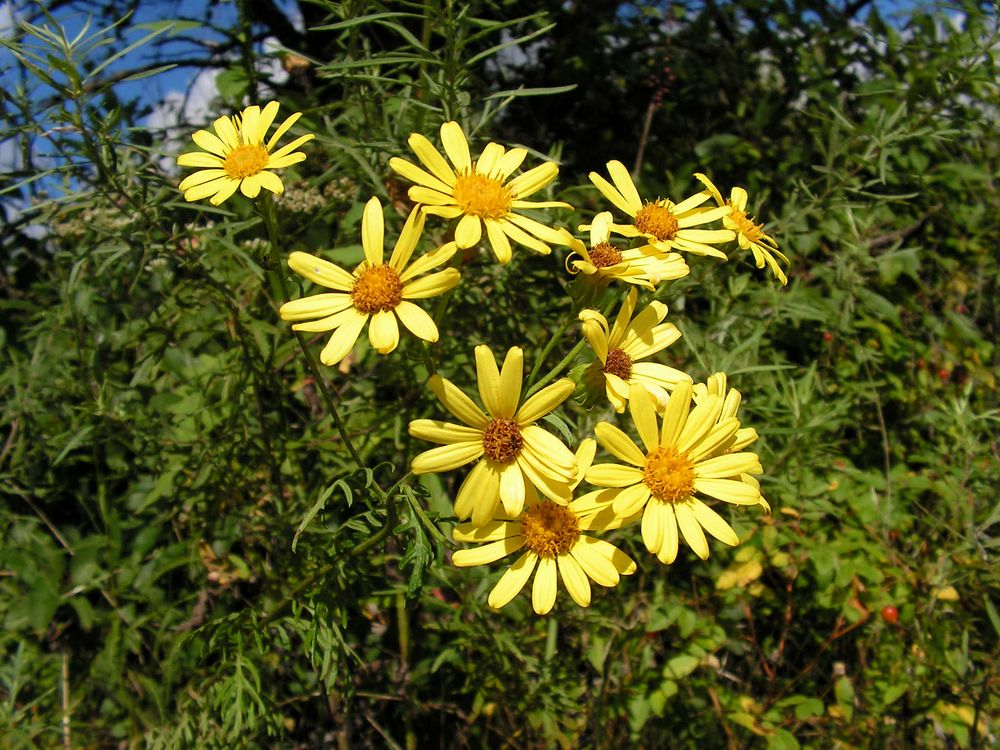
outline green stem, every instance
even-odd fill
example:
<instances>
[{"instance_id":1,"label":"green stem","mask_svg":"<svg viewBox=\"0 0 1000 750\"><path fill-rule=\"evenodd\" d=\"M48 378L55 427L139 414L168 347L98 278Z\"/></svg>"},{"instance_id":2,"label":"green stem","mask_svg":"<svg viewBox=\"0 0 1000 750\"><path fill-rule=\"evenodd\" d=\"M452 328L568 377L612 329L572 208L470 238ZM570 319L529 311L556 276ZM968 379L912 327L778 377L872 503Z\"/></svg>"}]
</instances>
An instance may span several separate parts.
<instances>
[{"instance_id":1,"label":"green stem","mask_svg":"<svg viewBox=\"0 0 1000 750\"><path fill-rule=\"evenodd\" d=\"M554 332L547 343L538 356L527 381L527 386L530 390L536 379L538 373L550 352L561 338L563 334L576 318L579 312L575 304L570 312L561 324Z\"/></svg>"},{"instance_id":2,"label":"green stem","mask_svg":"<svg viewBox=\"0 0 1000 750\"><path fill-rule=\"evenodd\" d=\"M575 358L587 343L586 338L582 338L565 357L541 379L531 384L525 395L525 399L536 392L562 372ZM611 311L627 294L630 289L626 287L608 303L602 311L602 315L607 318ZM556 332L550 344L558 338L566 326L564 325L561 330ZM529 385L536 373L533 369L532 375L529 379ZM543 350L542 361L550 346Z\"/></svg>"}]
</instances>

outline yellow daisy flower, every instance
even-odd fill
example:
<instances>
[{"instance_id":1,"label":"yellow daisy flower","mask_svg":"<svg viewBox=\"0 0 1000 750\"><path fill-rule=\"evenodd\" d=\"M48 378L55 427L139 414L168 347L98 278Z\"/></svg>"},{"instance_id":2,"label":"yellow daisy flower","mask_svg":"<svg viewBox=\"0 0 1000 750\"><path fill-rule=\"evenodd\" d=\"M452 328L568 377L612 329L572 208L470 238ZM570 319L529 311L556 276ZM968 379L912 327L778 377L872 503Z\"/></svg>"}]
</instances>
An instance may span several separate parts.
<instances>
[{"instance_id":1,"label":"yellow daisy flower","mask_svg":"<svg viewBox=\"0 0 1000 750\"><path fill-rule=\"evenodd\" d=\"M595 217L592 224L580 226L581 232L589 229L591 246L589 252L584 243L574 238L566 263L567 270L571 273L581 273L605 283L617 279L652 289L662 281L677 279L688 275L690 270L683 258L675 253L666 253L649 244L633 249L621 249L610 243L610 234L613 221L611 212L602 212Z\"/></svg>"},{"instance_id":2,"label":"yellow daisy flower","mask_svg":"<svg viewBox=\"0 0 1000 750\"><path fill-rule=\"evenodd\" d=\"M756 223L753 217L748 215L746 211L748 196L746 190L740 187L732 187L728 201L723 199L721 193L708 177L700 173L693 175L705 185L719 206L728 208L728 212L723 218L724 225L735 232L740 248L744 250L750 249L753 254L757 269L763 268L766 263L783 285L787 284L787 277L778 264L774 256L778 256L787 266L789 262L787 257L779 251L776 241L764 232L764 225Z\"/></svg>"},{"instance_id":3,"label":"yellow daisy flower","mask_svg":"<svg viewBox=\"0 0 1000 750\"><path fill-rule=\"evenodd\" d=\"M735 389L727 389L727 374L718 371L708 378L707 383L698 383L693 386L693 397L696 403L700 403L705 397L712 395L723 398L723 407L720 419L736 418L742 399L741 393ZM741 451L756 441L759 436L756 430L751 427L745 427L736 431L732 438L719 446L717 453L733 453ZM754 487L759 491L760 483L755 477L746 472L732 478L741 481ZM772 512L769 504L762 495L758 503L768 513Z\"/></svg>"},{"instance_id":4,"label":"yellow daisy flower","mask_svg":"<svg viewBox=\"0 0 1000 750\"><path fill-rule=\"evenodd\" d=\"M717 230L695 228L723 218L729 211L722 208L703 210L697 208L710 197L707 191L700 192L676 204L666 199L642 200L627 170L620 161L609 161L607 167L613 184L594 171L589 174L590 180L610 202L633 219L632 225L612 224L612 231L623 236L647 238L652 245L665 252L675 249L696 254L726 259L726 254L710 245L731 241L736 236L729 229Z\"/></svg>"},{"instance_id":5,"label":"yellow daisy flower","mask_svg":"<svg viewBox=\"0 0 1000 750\"><path fill-rule=\"evenodd\" d=\"M591 599L591 580L604 587L617 586L621 575L633 574L637 566L630 557L610 543L583 533L587 531L601 531L617 528L626 520L603 511L592 504L587 496L563 506L545 500L539 501L530 486L524 509L520 516L499 515L480 526L470 523L459 524L452 534L456 541L485 543L480 547L455 551L451 561L460 567L489 564L526 547L525 551L502 576L489 595L488 605L498 609L510 602L522 589L535 571L532 593L532 607L538 615L547 614L554 607L558 586L557 573L573 600L581 607L589 606ZM596 446L592 439L583 440L576 456L579 471L571 487L576 488L593 458Z\"/></svg>"},{"instance_id":6,"label":"yellow daisy flower","mask_svg":"<svg viewBox=\"0 0 1000 750\"><path fill-rule=\"evenodd\" d=\"M558 166L552 162L546 162L512 179L507 178L521 166L528 152L523 148L506 149L497 143L488 143L476 161L471 160L468 141L460 125L452 120L443 124L440 131L441 139L450 164L423 134L412 133L407 142L426 170L402 158L394 157L389 162L390 168L415 184L408 191L410 200L423 205L426 212L449 219L461 217L455 229L455 240L460 248L472 247L480 241L484 229L497 260L504 265L512 258L511 240L542 254L552 252L548 244L568 245L573 238L566 230L553 228L518 213L516 209L557 208L573 208L570 204L558 201L529 201L525 199L551 182L558 175Z\"/></svg>"},{"instance_id":7,"label":"yellow daisy flower","mask_svg":"<svg viewBox=\"0 0 1000 750\"><path fill-rule=\"evenodd\" d=\"M412 334L426 341L438 341L438 330L432 318L422 309L409 300L434 297L454 287L460 280L459 272L452 268L418 278L422 274L447 262L456 251L455 243L448 243L410 263L409 262L423 229L424 217L417 209L410 213L398 238L388 263L383 261L384 230L382 206L374 196L365 206L361 230L365 260L351 273L328 261L304 252L291 252L288 262L290 268L310 281L336 291L311 296L288 302L281 306L279 313L283 320L296 321L293 330L311 332L335 331L319 356L324 365L333 366L349 354L366 323L371 320L368 331L370 345L384 355L392 352L400 342L397 318Z\"/></svg>"},{"instance_id":8,"label":"yellow daisy flower","mask_svg":"<svg viewBox=\"0 0 1000 750\"><path fill-rule=\"evenodd\" d=\"M680 370L653 362L638 362L666 348L678 340L681 334L674 324L662 322L668 311L667 306L657 301L652 302L632 319L638 292L633 288L623 303L612 327L601 313L592 309L584 310L578 315L583 324L583 332L598 358L591 366L591 372L603 375L607 396L618 413L624 412L633 386L640 385L653 396L660 409L666 404L668 393L682 382L691 383L691 377Z\"/></svg>"},{"instance_id":9,"label":"yellow daisy flower","mask_svg":"<svg viewBox=\"0 0 1000 750\"><path fill-rule=\"evenodd\" d=\"M758 456L749 452L720 453L720 448L740 429L737 418L722 418L724 403L720 395L708 395L692 409L692 386L682 382L669 396L661 424L658 428L654 398L641 387L633 388L629 404L631 415L645 450L641 450L622 430L608 423L599 423L595 429L599 443L614 456L627 464L596 464L586 474L587 481L597 486L616 489L606 494L616 515L628 516L643 510L641 532L646 547L664 563L672 563L677 557L679 534L700 558L708 559L709 547L704 532L731 546L739 544L739 538L726 521L703 501L700 496L738 505L758 505L760 498L759 489L731 477L762 472Z\"/></svg>"},{"instance_id":10,"label":"yellow daisy flower","mask_svg":"<svg viewBox=\"0 0 1000 750\"><path fill-rule=\"evenodd\" d=\"M214 134L206 130L196 131L191 138L204 151L184 153L176 158L179 166L204 168L186 177L178 186L187 201L192 202L208 197L212 205L220 205L238 189L249 198L256 198L263 187L278 195L283 192L283 185L279 177L268 170L283 168L302 161L307 157L294 149L314 138L314 134L303 135L278 150L274 150L279 140L300 117L302 113L294 113L281 124L265 144L264 139L279 109L279 103L273 100L262 109L256 105L245 108L241 115L220 117L213 122Z\"/></svg>"},{"instance_id":11,"label":"yellow daisy flower","mask_svg":"<svg viewBox=\"0 0 1000 750\"><path fill-rule=\"evenodd\" d=\"M475 350L478 388L486 413L449 381L435 374L429 381L430 388L445 408L465 424L460 425L436 420L418 419L409 424L409 435L444 445L421 453L411 461L413 474L447 471L477 461L459 489L455 502L455 514L461 521L471 516L474 525L480 526L488 522L500 501L510 516L516 516L522 510L529 482L550 499L563 505L569 502L576 466L574 455L561 441L535 423L567 399L576 388L572 380L564 378L542 389L520 405L523 371L523 350L516 346L509 350L500 371L489 347L480 344Z\"/></svg>"}]
</instances>

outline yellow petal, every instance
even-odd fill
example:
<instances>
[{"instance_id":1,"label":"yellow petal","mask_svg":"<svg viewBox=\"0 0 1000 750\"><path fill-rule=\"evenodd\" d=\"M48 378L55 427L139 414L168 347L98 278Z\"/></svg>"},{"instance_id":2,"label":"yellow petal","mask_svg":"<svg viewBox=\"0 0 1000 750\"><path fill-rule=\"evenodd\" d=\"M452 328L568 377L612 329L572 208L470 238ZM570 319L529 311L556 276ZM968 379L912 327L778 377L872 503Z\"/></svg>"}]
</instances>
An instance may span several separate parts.
<instances>
[{"instance_id":1,"label":"yellow petal","mask_svg":"<svg viewBox=\"0 0 1000 750\"><path fill-rule=\"evenodd\" d=\"M330 262L316 256L304 252L296 251L290 254L288 260L289 268L310 281L328 288L349 292L353 289L356 279L349 272Z\"/></svg>"},{"instance_id":2,"label":"yellow petal","mask_svg":"<svg viewBox=\"0 0 1000 750\"><path fill-rule=\"evenodd\" d=\"M690 508L696 520L707 532L720 541L731 546L737 546L739 542L739 537L731 527L719 514L699 500L695 498L689 501L685 505Z\"/></svg>"},{"instance_id":3,"label":"yellow petal","mask_svg":"<svg viewBox=\"0 0 1000 750\"><path fill-rule=\"evenodd\" d=\"M511 601L522 589L530 577L539 558L534 552L528 551L507 570L490 593L488 600L489 606L495 609L499 609Z\"/></svg>"},{"instance_id":4,"label":"yellow petal","mask_svg":"<svg viewBox=\"0 0 1000 750\"><path fill-rule=\"evenodd\" d=\"M443 124L440 132L443 146L447 155L459 173L468 173L471 169L471 158L467 139L460 125L454 121L450 121Z\"/></svg>"},{"instance_id":5,"label":"yellow petal","mask_svg":"<svg viewBox=\"0 0 1000 750\"><path fill-rule=\"evenodd\" d=\"M463 442L473 442L482 439L482 433L477 429L463 425L458 425L440 420L419 419L409 422L408 434L419 439L442 444L447 444Z\"/></svg>"},{"instance_id":6,"label":"yellow petal","mask_svg":"<svg viewBox=\"0 0 1000 750\"><path fill-rule=\"evenodd\" d=\"M659 437L656 417L655 402L648 392L642 386L631 389L629 400L630 413L640 437L647 452L652 451L659 447Z\"/></svg>"},{"instance_id":7,"label":"yellow petal","mask_svg":"<svg viewBox=\"0 0 1000 750\"><path fill-rule=\"evenodd\" d=\"M523 427L536 421L553 410L567 399L575 389L573 381L567 378L563 378L542 389L525 401L517 412L515 418L519 425Z\"/></svg>"},{"instance_id":8,"label":"yellow petal","mask_svg":"<svg viewBox=\"0 0 1000 750\"><path fill-rule=\"evenodd\" d=\"M557 564L553 558L540 558L534 580L532 592L532 605L535 612L540 615L546 614L554 607L557 591Z\"/></svg>"},{"instance_id":9,"label":"yellow petal","mask_svg":"<svg viewBox=\"0 0 1000 750\"><path fill-rule=\"evenodd\" d=\"M394 311L406 328L417 337L427 342L437 342L439 335L438 330L431 316L422 309L413 303L403 300L397 306Z\"/></svg>"},{"instance_id":10,"label":"yellow petal","mask_svg":"<svg viewBox=\"0 0 1000 750\"><path fill-rule=\"evenodd\" d=\"M337 329L321 352L320 359L324 365L332 366L337 364L350 353L369 316L355 312L354 317L348 320Z\"/></svg>"},{"instance_id":11,"label":"yellow petal","mask_svg":"<svg viewBox=\"0 0 1000 750\"><path fill-rule=\"evenodd\" d=\"M415 474L420 474L442 472L457 468L479 458L483 452L481 441L470 441L468 442L454 443L434 448L419 454L411 461L411 471Z\"/></svg>"},{"instance_id":12,"label":"yellow petal","mask_svg":"<svg viewBox=\"0 0 1000 750\"><path fill-rule=\"evenodd\" d=\"M371 266L382 265L383 261L384 223L382 207L377 197L373 197L368 202L365 207L362 219L362 242L366 259Z\"/></svg>"},{"instance_id":13,"label":"yellow petal","mask_svg":"<svg viewBox=\"0 0 1000 750\"><path fill-rule=\"evenodd\" d=\"M382 354L388 354L395 350L399 342L399 331L396 316L392 311L378 311L373 314L369 326L369 339L371 346Z\"/></svg>"},{"instance_id":14,"label":"yellow petal","mask_svg":"<svg viewBox=\"0 0 1000 750\"><path fill-rule=\"evenodd\" d=\"M622 430L611 424L602 422L597 424L595 428L595 434L602 447L619 459L639 468L644 467L646 456L632 440Z\"/></svg>"},{"instance_id":15,"label":"yellow petal","mask_svg":"<svg viewBox=\"0 0 1000 750\"><path fill-rule=\"evenodd\" d=\"M686 503L679 503L673 505L679 529L684 539L698 557L705 561L709 556L709 546L701 526L698 522L690 506Z\"/></svg>"},{"instance_id":16,"label":"yellow petal","mask_svg":"<svg viewBox=\"0 0 1000 750\"><path fill-rule=\"evenodd\" d=\"M458 567L465 567L492 563L516 551L524 546L524 536L515 536L498 541L486 544L476 548L459 550L453 553L451 562Z\"/></svg>"},{"instance_id":17,"label":"yellow petal","mask_svg":"<svg viewBox=\"0 0 1000 750\"><path fill-rule=\"evenodd\" d=\"M634 207L636 212L642 204L640 196L628 171L620 161L614 160L608 162L606 165L615 187L625 200L630 207Z\"/></svg>"},{"instance_id":18,"label":"yellow petal","mask_svg":"<svg viewBox=\"0 0 1000 750\"><path fill-rule=\"evenodd\" d=\"M459 248L469 248L474 246L480 241L482 233L482 220L477 216L469 214L462 217L455 229L455 241Z\"/></svg>"},{"instance_id":19,"label":"yellow petal","mask_svg":"<svg viewBox=\"0 0 1000 750\"><path fill-rule=\"evenodd\" d=\"M412 282L405 282L402 294L403 299L422 299L437 296L455 287L459 282L461 278L459 271L453 267L434 274L429 275Z\"/></svg>"},{"instance_id":20,"label":"yellow petal","mask_svg":"<svg viewBox=\"0 0 1000 750\"><path fill-rule=\"evenodd\" d=\"M499 474L496 463L483 458L473 468L462 483L456 496L454 508L456 517L460 519L468 518L478 506L484 506L479 515L485 515L487 519L491 517L499 502ZM483 522L473 525L482 526Z\"/></svg>"},{"instance_id":21,"label":"yellow petal","mask_svg":"<svg viewBox=\"0 0 1000 750\"><path fill-rule=\"evenodd\" d=\"M568 593L579 606L584 607L589 606L591 599L591 588L586 574L580 565L570 553L557 556L557 562L559 573Z\"/></svg>"},{"instance_id":22,"label":"yellow petal","mask_svg":"<svg viewBox=\"0 0 1000 750\"><path fill-rule=\"evenodd\" d=\"M432 391L445 408L464 423L482 430L488 425L490 421L468 396L450 382L437 374L430 378L428 384Z\"/></svg>"}]
</instances>

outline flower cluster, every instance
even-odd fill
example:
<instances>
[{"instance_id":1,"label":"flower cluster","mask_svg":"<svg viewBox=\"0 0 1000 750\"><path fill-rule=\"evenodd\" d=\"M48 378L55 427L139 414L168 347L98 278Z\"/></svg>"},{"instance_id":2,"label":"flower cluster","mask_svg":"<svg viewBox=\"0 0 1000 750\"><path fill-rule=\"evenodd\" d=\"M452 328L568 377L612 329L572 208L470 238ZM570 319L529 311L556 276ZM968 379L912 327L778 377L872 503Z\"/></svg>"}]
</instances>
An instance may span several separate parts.
<instances>
[{"instance_id":1,"label":"flower cluster","mask_svg":"<svg viewBox=\"0 0 1000 750\"><path fill-rule=\"evenodd\" d=\"M373 196L365 206L360 229L364 260L351 271L309 253L291 252L287 266L307 280L331 291L284 302L278 313L299 332L331 332L319 359L334 366L349 356L366 325L370 347L385 355L398 348L401 325L425 343L439 340L439 322L414 301L445 294L460 282L460 272L449 263L457 252L487 243L501 265L511 261L515 244L547 256L555 246L566 247L565 268L577 277L577 305L560 334L574 321L580 324L577 352L587 343L592 353L566 377L558 378L571 356L540 379L525 378L524 350L511 346L500 363L486 344L473 349L479 402L447 378L432 372L427 386L453 421L420 417L409 423L409 435L437 445L414 456L409 467L417 475L469 467L454 496L455 541L477 545L454 552L456 566L484 565L517 555L490 593L488 603L498 609L512 600L533 577L531 600L534 611L544 615L555 606L559 579L578 606L590 604L593 583L609 588L636 570L636 562L601 535L635 525L648 552L664 565L676 561L682 541L701 559L709 557L709 537L734 547L741 539L720 510L730 506L758 506L769 512L756 477L763 471L758 455L748 450L758 435L739 421L740 395L720 372L697 384L687 372L654 360L682 337L661 300L664 284L689 274L687 255L727 259L726 245L750 251L758 269L767 265L783 284L788 281L777 260L788 263L775 242L747 212L747 191L734 186L727 201L707 176L695 174L705 189L679 201L643 197L621 161L607 162L607 176L592 171L588 177L611 206L577 228L590 243L524 212L573 207L558 200L528 200L558 176L556 163L545 162L521 171L529 151L489 142L475 159L459 123L446 121L440 128L441 153L424 135L412 134L408 141L417 161L391 157L388 165L410 185L407 196L413 205L386 261L383 205ZM264 144L278 108L275 102L215 122L216 135L199 130L194 141L209 153L182 154L180 165L204 167L180 183L188 201L208 197L217 206L238 189L253 199L263 187L280 194L282 181L270 171L306 158L293 150L310 138L308 134L275 151L276 142L300 116L292 114ZM594 438L581 437L575 450L543 424L576 393L587 409L607 399L610 414L629 415L628 423L597 422ZM416 256L429 216L452 222L453 239ZM624 283L612 323L613 300L603 312L580 303L600 299L614 282ZM613 459L594 463L598 445ZM653 295L640 307L639 290ZM584 481L594 488L580 493Z\"/></svg>"}]
</instances>

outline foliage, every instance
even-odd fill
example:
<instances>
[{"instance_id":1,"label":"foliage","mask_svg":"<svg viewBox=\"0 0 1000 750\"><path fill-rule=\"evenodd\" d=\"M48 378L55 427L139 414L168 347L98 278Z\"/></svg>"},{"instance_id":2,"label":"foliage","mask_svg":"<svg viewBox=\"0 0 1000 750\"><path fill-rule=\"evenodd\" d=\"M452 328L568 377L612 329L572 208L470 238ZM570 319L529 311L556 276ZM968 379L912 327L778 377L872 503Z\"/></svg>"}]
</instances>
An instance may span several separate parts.
<instances>
[{"instance_id":1,"label":"foliage","mask_svg":"<svg viewBox=\"0 0 1000 750\"><path fill-rule=\"evenodd\" d=\"M287 191L277 202L283 252L300 248L348 266L358 261L362 205L374 193L405 215L405 193L386 166L413 131L430 135L454 117L480 145L490 138L547 147L562 161L559 196L580 209L564 225L588 222L600 202L584 176L612 157L636 164L648 194L681 195L700 169L721 184L744 184L793 266L784 290L737 257L722 267L706 259L662 296L685 336L669 350L671 363L696 377L727 371L758 431L771 518L734 517L743 544L701 562L687 551L670 567L654 564L636 537L614 537L641 565L638 573L582 610L561 597L556 616L538 618L523 595L498 613L485 605L496 576L449 565L455 475L403 476L421 445L406 434L410 418L439 415L425 388L425 351L413 340L386 359L363 346L341 369L322 370L365 468L353 464L306 361L276 311L284 299L264 224L245 199L215 207L185 204L163 159L172 134L151 132L113 74L135 45L155 45L183 28L136 29L108 2L112 26L63 36L56 18L39 18L5 40L4 136L21 155L4 174L2 238L2 442L0 730L8 747L104 746L199 747L834 747L984 747L996 742L1000 585L995 577L998 469L997 156L997 16L976 4L911 10L889 18L860 4L751 3L521 3L306 3L307 32L285 28L271 3L244 3L230 40L243 54L219 77L220 114L271 89L316 137L307 162L283 173ZM480 253L463 261L471 283L455 289L434 355L455 382L472 385L471 344L522 345L531 362L567 313L563 249L547 259L522 252L505 268ZM282 81L256 64L265 31L279 37L291 76ZM601 415L569 409L572 434L587 434ZM573 348L575 332L553 350L553 363Z\"/></svg>"}]
</instances>

